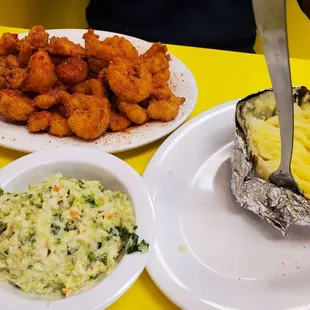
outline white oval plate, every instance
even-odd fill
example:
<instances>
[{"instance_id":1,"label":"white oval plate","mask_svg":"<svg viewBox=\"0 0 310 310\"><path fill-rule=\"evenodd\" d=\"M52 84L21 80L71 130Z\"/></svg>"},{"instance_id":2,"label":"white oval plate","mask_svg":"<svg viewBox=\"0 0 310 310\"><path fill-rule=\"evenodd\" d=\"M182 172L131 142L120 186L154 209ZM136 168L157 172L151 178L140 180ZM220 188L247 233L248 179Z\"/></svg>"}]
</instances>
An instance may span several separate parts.
<instances>
[{"instance_id":1,"label":"white oval plate","mask_svg":"<svg viewBox=\"0 0 310 310\"><path fill-rule=\"evenodd\" d=\"M33 153L17 160L0 170L0 187L8 191L22 191L27 190L29 184L37 184L47 177L60 172L69 177L78 178L85 178L89 180L99 180L102 185L113 190L119 190L127 194L133 202L137 226L137 233L141 239L145 239L150 245L150 252L152 252L154 236L154 214L152 204L146 188L142 179L130 166L118 158L104 152L82 148L62 148ZM94 286L67 298L55 300L46 296L31 294L26 294L5 282L0 282L0 310L67 310L71 309L78 310L102 310L108 306L126 292L129 287L133 284L145 267L149 254L135 253L130 255L125 255L110 275L100 281Z\"/></svg>"},{"instance_id":2,"label":"white oval plate","mask_svg":"<svg viewBox=\"0 0 310 310\"><path fill-rule=\"evenodd\" d=\"M252 213L238 206L235 201L230 189L231 171L229 158L235 129L234 116L236 100L205 112L184 125L168 138L159 149L150 162L143 176L154 204L156 221L155 228L156 235L153 254L147 266L147 270L160 289L174 302L183 309L260 310L310 310L310 250L310 227L292 227L286 239L279 232Z\"/></svg>"},{"instance_id":3,"label":"white oval plate","mask_svg":"<svg viewBox=\"0 0 310 310\"><path fill-rule=\"evenodd\" d=\"M102 137L94 141L89 142L75 137L68 137L62 138L51 136L46 133L38 134L30 134L25 126L19 126L3 122L0 118L0 145L5 147L22 151L31 152L38 151L43 149L66 146L86 146L90 148L103 150L107 152L114 153L132 149L151 143L169 134L182 124L189 116L194 108L197 100L198 92L196 82L191 72L182 62L172 55L172 59L170 63L171 77L169 81L170 87L177 96L186 97L186 101L181 107L178 115L175 120L166 123L162 122L151 122L144 125L130 128L124 132L114 133L107 133ZM65 36L74 42L79 43L84 47L84 41L81 36L88 30L78 29L60 29L46 31L52 36L56 36L60 37ZM120 36L127 38L137 49L139 53L145 52L151 45L151 43L132 37L120 34ZM115 35L115 33L100 31L94 31L99 35L101 39ZM27 34L21 34L20 39Z\"/></svg>"}]
</instances>

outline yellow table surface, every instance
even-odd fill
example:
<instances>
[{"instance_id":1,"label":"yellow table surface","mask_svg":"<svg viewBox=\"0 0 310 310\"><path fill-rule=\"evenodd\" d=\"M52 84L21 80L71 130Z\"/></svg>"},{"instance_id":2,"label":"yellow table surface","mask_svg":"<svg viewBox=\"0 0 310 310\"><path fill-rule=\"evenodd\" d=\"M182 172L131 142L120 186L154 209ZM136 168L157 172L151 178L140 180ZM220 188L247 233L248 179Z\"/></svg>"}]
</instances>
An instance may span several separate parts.
<instances>
[{"instance_id":1,"label":"yellow table surface","mask_svg":"<svg viewBox=\"0 0 310 310\"><path fill-rule=\"evenodd\" d=\"M185 63L192 72L196 79L199 91L197 104L191 116L191 118L216 105L234 99L243 97L258 90L270 87L270 82L263 56L198 48L175 46L169 46L169 51ZM136 282L119 300L108 308L112 310L125 309L146 310L159 310L166 309L170 310L178 308L163 295L155 285L145 270ZM152 156L161 144L163 140L135 150L122 153L116 155L120 158L124 160L134 168L138 173L142 174ZM305 60L293 59L291 63L293 84L300 85L310 86L310 61ZM6 149L0 147L0 168L26 154ZM26 30L4 27L0 27L0 35L4 32L13 32L20 33Z\"/></svg>"}]
</instances>

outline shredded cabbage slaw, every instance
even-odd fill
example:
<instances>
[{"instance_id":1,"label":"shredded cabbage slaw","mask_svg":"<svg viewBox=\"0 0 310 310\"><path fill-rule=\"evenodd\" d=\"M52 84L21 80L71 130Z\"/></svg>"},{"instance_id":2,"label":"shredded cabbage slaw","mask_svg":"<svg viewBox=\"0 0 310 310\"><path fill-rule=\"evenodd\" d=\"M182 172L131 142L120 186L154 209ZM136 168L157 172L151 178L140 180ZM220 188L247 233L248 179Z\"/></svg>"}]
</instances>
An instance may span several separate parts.
<instances>
[{"instance_id":1,"label":"shredded cabbage slaw","mask_svg":"<svg viewBox=\"0 0 310 310\"><path fill-rule=\"evenodd\" d=\"M23 193L0 193L0 281L8 281L27 293L52 294L59 294L70 295L82 288L92 285L96 279L108 275L116 265L121 255L125 252L130 253L138 251L145 252L148 248L148 244L143 240L138 244L138 237L135 233L136 228L133 207L126 194L116 191L107 190L97 181L80 180L67 178L61 174L57 174L48 178L39 184L30 186L28 191Z\"/></svg>"}]
</instances>

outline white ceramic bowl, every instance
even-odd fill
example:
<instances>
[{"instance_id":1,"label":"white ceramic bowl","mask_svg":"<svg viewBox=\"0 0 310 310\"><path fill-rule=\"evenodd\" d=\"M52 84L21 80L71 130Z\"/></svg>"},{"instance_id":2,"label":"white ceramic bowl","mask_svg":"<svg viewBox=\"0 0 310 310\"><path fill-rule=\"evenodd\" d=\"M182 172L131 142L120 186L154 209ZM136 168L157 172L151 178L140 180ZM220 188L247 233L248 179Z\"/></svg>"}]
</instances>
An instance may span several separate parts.
<instances>
[{"instance_id":1,"label":"white ceramic bowl","mask_svg":"<svg viewBox=\"0 0 310 310\"><path fill-rule=\"evenodd\" d=\"M142 179L130 166L116 157L93 149L69 147L43 151L30 154L11 163L0 170L0 187L7 191L20 191L27 190L29 184L35 184L40 182L48 176L61 172L67 177L84 178L91 180L98 180L107 188L114 190L119 190L128 194L133 204L138 227L137 234L151 245L149 253L152 249L154 237L154 213L151 201L146 188ZM145 267L149 254L136 253L129 255L125 255L112 273L96 285L71 297L49 301L38 295L30 295L24 293L5 282L0 282L0 310L57 310L66 310L70 309L79 310L102 310L118 298L133 284Z\"/></svg>"}]
</instances>

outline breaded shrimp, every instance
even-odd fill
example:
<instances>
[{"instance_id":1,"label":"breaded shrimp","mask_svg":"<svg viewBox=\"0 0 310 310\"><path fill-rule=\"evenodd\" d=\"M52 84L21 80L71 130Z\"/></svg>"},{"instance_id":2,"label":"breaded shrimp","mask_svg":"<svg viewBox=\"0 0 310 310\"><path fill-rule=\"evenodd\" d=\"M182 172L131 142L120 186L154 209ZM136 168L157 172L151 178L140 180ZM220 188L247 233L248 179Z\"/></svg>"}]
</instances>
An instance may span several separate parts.
<instances>
[{"instance_id":1,"label":"breaded shrimp","mask_svg":"<svg viewBox=\"0 0 310 310\"><path fill-rule=\"evenodd\" d=\"M82 82L87 78L88 72L88 66L86 62L82 59L79 57L70 57L57 66L56 70L57 76L59 80L65 83L72 84L77 84Z\"/></svg>"},{"instance_id":2,"label":"breaded shrimp","mask_svg":"<svg viewBox=\"0 0 310 310\"><path fill-rule=\"evenodd\" d=\"M103 69L108 67L109 63L108 61L96 58L97 57L91 57L88 59L88 63L90 71L91 71L97 74Z\"/></svg>"},{"instance_id":3,"label":"breaded shrimp","mask_svg":"<svg viewBox=\"0 0 310 310\"><path fill-rule=\"evenodd\" d=\"M131 43L131 42L126 39L122 37L116 36L118 35L108 38L107 38L102 41L99 40L99 36L95 34L93 30L89 28L88 32L83 35L83 37L85 40L85 45L88 56L93 56L100 59L104 60L108 62L113 60L116 56L125 59L134 60L138 60L138 53L135 47Z\"/></svg>"},{"instance_id":4,"label":"breaded shrimp","mask_svg":"<svg viewBox=\"0 0 310 310\"><path fill-rule=\"evenodd\" d=\"M66 105L67 114L68 118L68 123L73 132L78 136L88 140L94 139L100 137L107 129L109 124L110 118L110 106L109 101L105 98L100 98L77 93L77 94L72 95Z\"/></svg>"},{"instance_id":5,"label":"breaded shrimp","mask_svg":"<svg viewBox=\"0 0 310 310\"><path fill-rule=\"evenodd\" d=\"M50 122L50 126L49 133L52 135L60 137L69 136L73 135L73 133L70 127L69 127L67 119L63 117L61 113L57 112L53 112L52 115L51 121Z\"/></svg>"},{"instance_id":6,"label":"breaded shrimp","mask_svg":"<svg viewBox=\"0 0 310 310\"><path fill-rule=\"evenodd\" d=\"M119 99L129 102L138 102L142 101L147 98L151 94L152 86L152 77L144 65L138 62L134 63L125 60L120 58L115 58L110 64L108 68L107 76L109 84L112 90Z\"/></svg>"},{"instance_id":7,"label":"breaded shrimp","mask_svg":"<svg viewBox=\"0 0 310 310\"><path fill-rule=\"evenodd\" d=\"M81 93L98 97L107 97L108 95L107 90L103 85L98 79L90 79L83 82L72 87L71 86L71 91L74 92Z\"/></svg>"},{"instance_id":8,"label":"breaded shrimp","mask_svg":"<svg viewBox=\"0 0 310 310\"><path fill-rule=\"evenodd\" d=\"M97 138L103 135L103 134L107 129L109 122L105 123L98 114L93 114L88 111L76 110L68 120L69 125L72 130L77 136L87 140L92 140Z\"/></svg>"},{"instance_id":9,"label":"breaded shrimp","mask_svg":"<svg viewBox=\"0 0 310 310\"><path fill-rule=\"evenodd\" d=\"M15 55L8 55L7 57L3 58L1 58L0 65L0 89L4 88L15 89L20 89L25 81L27 77L27 73L25 69L19 68L19 62Z\"/></svg>"},{"instance_id":10,"label":"breaded shrimp","mask_svg":"<svg viewBox=\"0 0 310 310\"><path fill-rule=\"evenodd\" d=\"M28 76L27 73L26 69L20 68L14 68L10 70L5 74L6 83L5 84L7 88L14 89L22 89L25 81L26 81Z\"/></svg>"},{"instance_id":11,"label":"breaded shrimp","mask_svg":"<svg viewBox=\"0 0 310 310\"><path fill-rule=\"evenodd\" d=\"M108 78L108 69L106 68L102 69L98 74L98 80L100 80L104 87L107 88L109 87Z\"/></svg>"},{"instance_id":12,"label":"breaded shrimp","mask_svg":"<svg viewBox=\"0 0 310 310\"><path fill-rule=\"evenodd\" d=\"M72 94L76 93L80 93L88 95L91 95L91 92L90 87L88 81L88 80L85 81L76 85L71 85L69 89Z\"/></svg>"},{"instance_id":13,"label":"breaded shrimp","mask_svg":"<svg viewBox=\"0 0 310 310\"><path fill-rule=\"evenodd\" d=\"M0 56L0 68L5 67L6 67L6 57L2 56Z\"/></svg>"},{"instance_id":14,"label":"breaded shrimp","mask_svg":"<svg viewBox=\"0 0 310 310\"><path fill-rule=\"evenodd\" d=\"M166 83L162 83L161 87L153 88L151 95L151 98L154 98L158 100L169 100L170 98L173 94L170 88L169 87L167 81Z\"/></svg>"},{"instance_id":15,"label":"breaded shrimp","mask_svg":"<svg viewBox=\"0 0 310 310\"><path fill-rule=\"evenodd\" d=\"M71 116L74 111L80 109L86 111L86 110L91 112L92 113L102 112L102 109L105 109L107 106L110 110L110 105L108 100L105 98L100 98L80 93L76 93L72 95L71 95L68 101L64 104L66 108L67 114L66 114L68 118Z\"/></svg>"},{"instance_id":16,"label":"breaded shrimp","mask_svg":"<svg viewBox=\"0 0 310 310\"><path fill-rule=\"evenodd\" d=\"M27 121L32 113L36 111L36 109L32 100L26 97L19 92L7 89L3 89L5 90L0 91L0 113L5 120L10 121Z\"/></svg>"},{"instance_id":17,"label":"breaded shrimp","mask_svg":"<svg viewBox=\"0 0 310 310\"><path fill-rule=\"evenodd\" d=\"M34 47L37 48L42 48L46 46L48 42L49 36L50 35L46 32L44 27L40 25L36 25L38 26L33 26L30 30L27 37L26 37L28 42Z\"/></svg>"},{"instance_id":18,"label":"breaded shrimp","mask_svg":"<svg viewBox=\"0 0 310 310\"><path fill-rule=\"evenodd\" d=\"M117 132L122 131L126 129L131 126L131 122L124 114L120 113L117 113L113 111L111 111L110 118L109 127L113 132Z\"/></svg>"},{"instance_id":19,"label":"breaded shrimp","mask_svg":"<svg viewBox=\"0 0 310 310\"><path fill-rule=\"evenodd\" d=\"M93 96L100 97L107 97L107 91L102 84L98 79L88 79L87 82L89 86L90 90L90 94Z\"/></svg>"},{"instance_id":20,"label":"breaded shrimp","mask_svg":"<svg viewBox=\"0 0 310 310\"><path fill-rule=\"evenodd\" d=\"M143 59L143 63L151 74L155 74L161 71L169 68L169 65L167 57L163 53L159 53L154 56L147 58Z\"/></svg>"},{"instance_id":21,"label":"breaded shrimp","mask_svg":"<svg viewBox=\"0 0 310 310\"><path fill-rule=\"evenodd\" d=\"M62 63L63 61L67 59L68 58L64 56L60 56L50 55L50 58L55 67L56 67Z\"/></svg>"},{"instance_id":22,"label":"breaded shrimp","mask_svg":"<svg viewBox=\"0 0 310 310\"><path fill-rule=\"evenodd\" d=\"M119 110L126 115L128 119L132 122L136 124L141 125L147 122L148 120L149 119L145 109L141 107L136 103L128 103L124 101L118 100L117 100L116 104Z\"/></svg>"},{"instance_id":23,"label":"breaded shrimp","mask_svg":"<svg viewBox=\"0 0 310 310\"><path fill-rule=\"evenodd\" d=\"M6 75L9 74L10 70L8 67L7 69L5 57L1 56L3 57L0 56L0 90L6 88Z\"/></svg>"},{"instance_id":24,"label":"breaded shrimp","mask_svg":"<svg viewBox=\"0 0 310 310\"><path fill-rule=\"evenodd\" d=\"M18 68L19 66L20 65L18 60L16 56L12 55L8 55L5 59L5 64L8 68L12 69L13 68Z\"/></svg>"},{"instance_id":25,"label":"breaded shrimp","mask_svg":"<svg viewBox=\"0 0 310 310\"><path fill-rule=\"evenodd\" d=\"M6 75L10 73L10 70L8 68L4 67L0 67L0 90L6 88Z\"/></svg>"},{"instance_id":26,"label":"breaded shrimp","mask_svg":"<svg viewBox=\"0 0 310 310\"><path fill-rule=\"evenodd\" d=\"M28 120L28 125L27 125L29 133L30 132L38 132L47 130L49 128L51 120L52 120L52 114L49 112L45 111L41 111L39 112L35 112L31 114Z\"/></svg>"},{"instance_id":27,"label":"breaded shrimp","mask_svg":"<svg viewBox=\"0 0 310 310\"><path fill-rule=\"evenodd\" d=\"M50 40L49 44L45 47L45 49L49 54L61 56L74 57L81 56L79 57L84 57L86 53L85 54L85 49L80 45L74 43L67 38L65 37L52 37Z\"/></svg>"},{"instance_id":28,"label":"breaded shrimp","mask_svg":"<svg viewBox=\"0 0 310 310\"><path fill-rule=\"evenodd\" d=\"M170 55L168 54L167 53L167 46L159 42L153 44L149 50L147 50L144 54L140 55L139 59L143 62L151 74L155 74L161 71L169 68Z\"/></svg>"},{"instance_id":29,"label":"breaded shrimp","mask_svg":"<svg viewBox=\"0 0 310 310\"><path fill-rule=\"evenodd\" d=\"M55 68L50 59L48 54L44 51L41 50L33 54L29 62L29 68L27 88L32 91L39 93L45 93L49 91L52 87L56 81L55 72Z\"/></svg>"},{"instance_id":30,"label":"breaded shrimp","mask_svg":"<svg viewBox=\"0 0 310 310\"><path fill-rule=\"evenodd\" d=\"M5 57L1 56L0 57L0 90L6 88L6 77L5 79L6 74L10 71L7 67L6 64Z\"/></svg>"},{"instance_id":31,"label":"breaded shrimp","mask_svg":"<svg viewBox=\"0 0 310 310\"><path fill-rule=\"evenodd\" d=\"M186 98L180 98L173 95L172 95L169 100L154 100L154 99L149 102L149 105L146 111L148 116L152 119L166 122L175 119L178 114L179 109L180 105L184 103L185 99Z\"/></svg>"},{"instance_id":32,"label":"breaded shrimp","mask_svg":"<svg viewBox=\"0 0 310 310\"><path fill-rule=\"evenodd\" d=\"M160 42L156 42L152 44L152 45L145 53L140 56L141 59L149 58L155 56L159 53L161 53L166 54L168 50L166 45L165 45Z\"/></svg>"},{"instance_id":33,"label":"breaded shrimp","mask_svg":"<svg viewBox=\"0 0 310 310\"><path fill-rule=\"evenodd\" d=\"M0 56L6 56L15 52L19 49L20 43L20 41L17 34L7 33L3 33L3 34L0 38Z\"/></svg>"},{"instance_id":34,"label":"breaded shrimp","mask_svg":"<svg viewBox=\"0 0 310 310\"><path fill-rule=\"evenodd\" d=\"M31 43L26 39L28 38L25 38L21 40L21 44L20 48L19 55L18 59L20 64L25 67L28 63L31 57L35 51L36 49L35 47L31 45Z\"/></svg>"},{"instance_id":35,"label":"breaded shrimp","mask_svg":"<svg viewBox=\"0 0 310 310\"><path fill-rule=\"evenodd\" d=\"M57 89L67 91L69 87L69 86L62 82L58 80L57 80L53 86L53 89Z\"/></svg>"},{"instance_id":36,"label":"breaded shrimp","mask_svg":"<svg viewBox=\"0 0 310 310\"><path fill-rule=\"evenodd\" d=\"M21 40L21 44L18 58L20 63L22 66L26 66L31 58L32 54L38 50L38 48L43 48L47 45L48 41L49 35L45 30L43 26L35 26L30 29L28 36L27 36Z\"/></svg>"},{"instance_id":37,"label":"breaded shrimp","mask_svg":"<svg viewBox=\"0 0 310 310\"><path fill-rule=\"evenodd\" d=\"M168 79L169 81L170 75L170 70L167 68L153 75L153 87L156 88L162 87L166 86Z\"/></svg>"},{"instance_id":38,"label":"breaded shrimp","mask_svg":"<svg viewBox=\"0 0 310 310\"><path fill-rule=\"evenodd\" d=\"M70 98L70 94L60 89L53 89L48 92L48 93L36 96L34 99L35 106L42 109L48 109L53 106L59 104L65 104L66 101Z\"/></svg>"}]
</instances>

